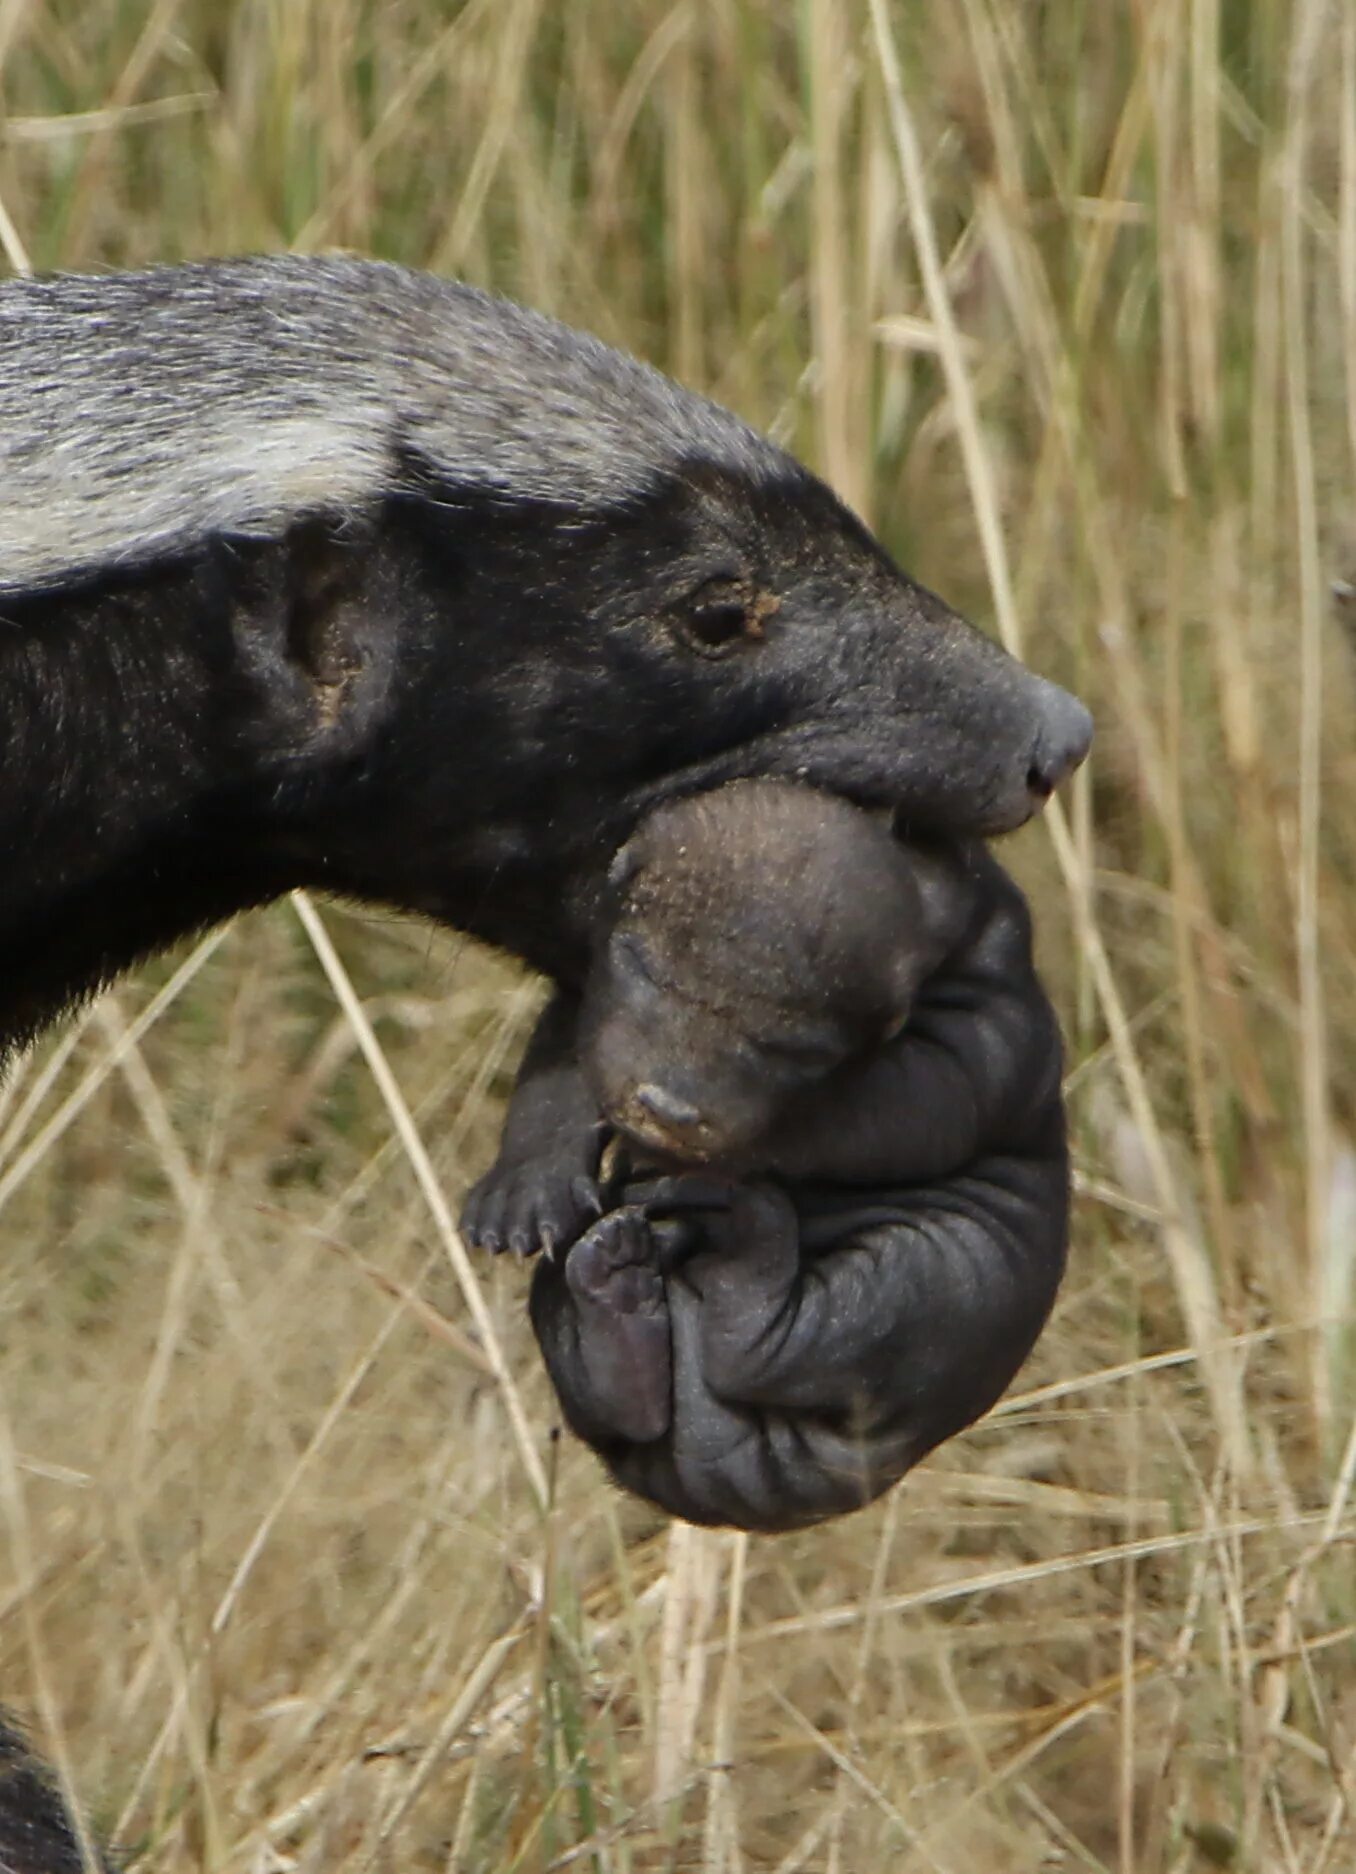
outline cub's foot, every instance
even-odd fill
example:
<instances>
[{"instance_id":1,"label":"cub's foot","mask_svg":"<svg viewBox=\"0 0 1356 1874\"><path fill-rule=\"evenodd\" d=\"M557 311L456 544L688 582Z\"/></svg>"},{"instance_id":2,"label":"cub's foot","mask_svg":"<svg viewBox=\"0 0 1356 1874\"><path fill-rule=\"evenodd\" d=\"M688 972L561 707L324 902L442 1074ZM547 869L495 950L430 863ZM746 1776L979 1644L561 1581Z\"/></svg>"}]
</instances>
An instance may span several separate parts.
<instances>
[{"instance_id":1,"label":"cub's foot","mask_svg":"<svg viewBox=\"0 0 1356 1874\"><path fill-rule=\"evenodd\" d=\"M669 1427L672 1405L672 1359L667 1298L649 1222L641 1210L628 1206L602 1217L571 1249L563 1265L573 1329L568 1365L590 1420L614 1436L642 1443L661 1438Z\"/></svg>"},{"instance_id":2,"label":"cub's foot","mask_svg":"<svg viewBox=\"0 0 1356 1874\"><path fill-rule=\"evenodd\" d=\"M577 1302L621 1315L652 1315L665 1307L663 1279L656 1262L652 1233L646 1215L636 1207L626 1206L599 1220L574 1246L565 1260L566 1280Z\"/></svg>"}]
</instances>

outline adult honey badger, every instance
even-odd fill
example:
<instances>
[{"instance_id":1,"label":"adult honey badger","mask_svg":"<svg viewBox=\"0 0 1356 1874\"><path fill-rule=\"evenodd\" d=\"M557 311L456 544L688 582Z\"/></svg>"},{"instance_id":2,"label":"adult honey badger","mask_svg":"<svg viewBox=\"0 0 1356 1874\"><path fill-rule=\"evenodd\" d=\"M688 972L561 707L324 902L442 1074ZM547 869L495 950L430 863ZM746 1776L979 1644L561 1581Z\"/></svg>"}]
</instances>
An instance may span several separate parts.
<instances>
[{"instance_id":1,"label":"adult honey badger","mask_svg":"<svg viewBox=\"0 0 1356 1874\"><path fill-rule=\"evenodd\" d=\"M783 775L897 811L909 825L940 833L998 833L1022 822L1087 750L1089 719L1072 697L1029 673L906 577L820 482L733 417L592 340L471 290L380 264L277 258L0 286L0 1053L137 958L185 933L302 884L426 913L512 950L568 987L581 979L606 866L642 816L662 802L743 775ZM44 1862L32 1850L32 1780L0 1781L0 1862L45 1873L80 1865L58 1842Z\"/></svg>"},{"instance_id":2,"label":"adult honey badger","mask_svg":"<svg viewBox=\"0 0 1356 1874\"><path fill-rule=\"evenodd\" d=\"M1087 714L909 581L821 482L730 415L595 341L467 288L384 265L341 259L276 258L0 286L0 1036L12 1043L131 961L177 936L302 883L424 912L503 946L560 979L582 971L593 884L642 813L664 799L744 774L781 774L898 809L919 826L990 833L1020 824L1087 749Z\"/></svg>"}]
</instances>

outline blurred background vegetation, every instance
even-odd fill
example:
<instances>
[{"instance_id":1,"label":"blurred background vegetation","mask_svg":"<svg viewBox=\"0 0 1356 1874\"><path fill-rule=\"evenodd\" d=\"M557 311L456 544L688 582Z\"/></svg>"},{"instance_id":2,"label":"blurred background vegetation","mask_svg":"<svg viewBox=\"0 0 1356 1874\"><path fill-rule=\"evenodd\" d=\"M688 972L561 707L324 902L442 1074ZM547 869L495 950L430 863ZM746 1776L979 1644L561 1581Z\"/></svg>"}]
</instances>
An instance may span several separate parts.
<instances>
[{"instance_id":1,"label":"blurred background vegetation","mask_svg":"<svg viewBox=\"0 0 1356 1874\"><path fill-rule=\"evenodd\" d=\"M1036 901L1044 961L1067 1026L1080 1195L1071 1272L1054 1324L1011 1398L880 1507L820 1532L771 1542L671 1529L609 1491L586 1453L547 1441L553 1407L522 1320L523 1272L494 1266L458 1278L435 1213L484 1163L537 990L506 963L409 922L323 906L321 930L284 905L141 974L24 1061L0 1092L0 1683L141 1870L528 1869L1282 1870L1337 1874L1356 1866L1356 1336L1356 512L1356 9L1346 0L0 0L0 240L10 269L120 266L249 249L347 247L466 276L626 344L775 432L835 482L914 572L1087 698L1100 724L1095 759L1061 812L1004 847ZM516 1401L553 1479L555 1511L543 1519L505 1407ZM372 1069L387 1065L432 1159L398 1138ZM374 1033L365 1055L338 995L350 981ZM511 1383L486 1373L486 1324L505 1344Z\"/></svg>"}]
</instances>

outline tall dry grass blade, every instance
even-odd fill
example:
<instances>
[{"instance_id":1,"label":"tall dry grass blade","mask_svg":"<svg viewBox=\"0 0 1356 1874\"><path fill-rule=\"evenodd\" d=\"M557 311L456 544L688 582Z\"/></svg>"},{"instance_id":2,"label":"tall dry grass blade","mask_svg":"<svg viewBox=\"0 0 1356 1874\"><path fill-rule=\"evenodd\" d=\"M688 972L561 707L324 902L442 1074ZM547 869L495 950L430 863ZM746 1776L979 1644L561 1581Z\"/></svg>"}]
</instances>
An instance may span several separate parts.
<instances>
[{"instance_id":1,"label":"tall dry grass blade","mask_svg":"<svg viewBox=\"0 0 1356 1874\"><path fill-rule=\"evenodd\" d=\"M352 151L343 172L331 184L319 206L298 231L291 244L295 251L318 252L334 242L336 226L346 217L355 198L371 188L374 174L382 156L408 134L410 123L427 91L431 90L455 53L497 9L498 0L471 0L431 38L383 102L381 112L364 141Z\"/></svg>"},{"instance_id":2,"label":"tall dry grass blade","mask_svg":"<svg viewBox=\"0 0 1356 1874\"><path fill-rule=\"evenodd\" d=\"M1341 71L1339 127L1339 191L1337 211L1338 275L1342 322L1342 350L1345 374L1347 432L1351 458L1350 473L1356 480L1356 10L1346 6L1340 17L1340 67Z\"/></svg>"},{"instance_id":3,"label":"tall dry grass blade","mask_svg":"<svg viewBox=\"0 0 1356 1874\"><path fill-rule=\"evenodd\" d=\"M705 151L704 117L699 56L704 49L696 29L679 33L664 75L667 121L665 179L668 295L673 320L672 368L683 381L700 384L706 380L704 311L709 246L704 234L709 186L704 167ZM696 17L683 7L678 16L693 25Z\"/></svg>"},{"instance_id":4,"label":"tall dry grass blade","mask_svg":"<svg viewBox=\"0 0 1356 1874\"><path fill-rule=\"evenodd\" d=\"M150 1647L171 1689L170 1710L166 1717L162 1743L167 1750L177 1734L191 1778L178 1795L175 1833L181 1836L188 1856L204 1869L215 1869L226 1859L224 1825L212 1760L212 1732L214 1727L213 1642L216 1636L210 1631L191 1647L185 1635L185 1609L177 1599L166 1604L163 1587L153 1571L138 1532L135 1516L124 1505L119 1513L124 1550L132 1557L144 1612L151 1631Z\"/></svg>"},{"instance_id":5,"label":"tall dry grass blade","mask_svg":"<svg viewBox=\"0 0 1356 1874\"><path fill-rule=\"evenodd\" d=\"M705 1679L707 1655L704 1642L715 1612L718 1588L719 1536L675 1520L669 1528L664 1586L663 1618L660 1633L651 1800L659 1812L673 1811L690 1778Z\"/></svg>"},{"instance_id":6,"label":"tall dry grass blade","mask_svg":"<svg viewBox=\"0 0 1356 1874\"><path fill-rule=\"evenodd\" d=\"M849 145L853 79L848 32L849 9L842 0L809 0L803 11L805 44L803 67L809 98L809 144L811 163L810 299L816 376L814 403L820 463L828 480L857 512L870 517L870 443L853 420L860 405L857 362L865 352L863 324L848 299L851 270L848 263L848 187L844 159Z\"/></svg>"},{"instance_id":7,"label":"tall dry grass blade","mask_svg":"<svg viewBox=\"0 0 1356 1874\"><path fill-rule=\"evenodd\" d=\"M254 1569L300 1485L347 1412L363 1381L367 1379L391 1336L405 1317L403 1303L391 1308L360 1359L355 1362L252 1533L208 1622L207 1632L214 1637L226 1632ZM173 1689L170 1706L121 1811L114 1834L121 1837L128 1829L150 1782L181 1720L192 1681L187 1677Z\"/></svg>"},{"instance_id":8,"label":"tall dry grass blade","mask_svg":"<svg viewBox=\"0 0 1356 1874\"><path fill-rule=\"evenodd\" d=\"M124 110L132 105L171 36L176 17L182 9L183 0L153 0L137 38L107 100L105 125L94 133L85 147L74 184L65 236L67 254L81 252L86 246L99 192L102 186Z\"/></svg>"},{"instance_id":9,"label":"tall dry grass blade","mask_svg":"<svg viewBox=\"0 0 1356 1874\"><path fill-rule=\"evenodd\" d=\"M481 133L470 167L461 184L449 230L431 260L435 270L455 273L464 267L473 239L482 226L486 201L518 120L526 66L542 0L502 0L490 16L498 29L492 58L493 84L480 112Z\"/></svg>"},{"instance_id":10,"label":"tall dry grass blade","mask_svg":"<svg viewBox=\"0 0 1356 1874\"><path fill-rule=\"evenodd\" d=\"M30 274L32 270L29 256L13 219L2 196L0 199L0 249L14 272L21 276Z\"/></svg>"},{"instance_id":11,"label":"tall dry grass blade","mask_svg":"<svg viewBox=\"0 0 1356 1874\"><path fill-rule=\"evenodd\" d=\"M43 1160L132 1049L176 1001L224 939L228 931L225 926L203 939L138 1015L119 1032L115 1041L88 1071L34 1137L0 1175L0 1209Z\"/></svg>"},{"instance_id":12,"label":"tall dry grass blade","mask_svg":"<svg viewBox=\"0 0 1356 1874\"><path fill-rule=\"evenodd\" d=\"M720 1676L713 1707L703 1842L703 1874L742 1874L744 1863L741 1851L738 1794L735 1778L737 1767L737 1722L741 1663L739 1645L750 1537L737 1531L726 1538L728 1561L725 1644Z\"/></svg>"},{"instance_id":13,"label":"tall dry grass blade","mask_svg":"<svg viewBox=\"0 0 1356 1874\"><path fill-rule=\"evenodd\" d=\"M109 994L93 1010L93 1023L100 1029L152 1143L182 1218L181 1248L168 1283L156 1345L146 1371L134 1424L134 1470L139 1470L146 1460L168 1374L184 1337L190 1294L200 1264L210 1273L227 1326L260 1397L279 1404L269 1365L259 1354L256 1335L238 1283L229 1265L221 1235L211 1222L211 1200L208 1180L193 1171L137 1040L131 1038L116 995Z\"/></svg>"},{"instance_id":14,"label":"tall dry grass blade","mask_svg":"<svg viewBox=\"0 0 1356 1874\"><path fill-rule=\"evenodd\" d=\"M828 1762L879 1812L906 1843L910 1857L919 1867L931 1870L931 1874L958 1874L951 1866L938 1858L917 1828L912 1825L899 1805L834 1743L830 1737L803 1712L774 1687L768 1687L770 1696L795 1728L814 1744Z\"/></svg>"},{"instance_id":15,"label":"tall dry grass blade","mask_svg":"<svg viewBox=\"0 0 1356 1874\"><path fill-rule=\"evenodd\" d=\"M1296 557L1298 567L1300 716L1298 850L1296 864L1295 944L1298 963L1300 1066L1298 1076L1303 1106L1306 1263L1311 1301L1320 1304L1326 1285L1324 1233L1331 1150L1325 1006L1319 925L1323 679L1323 638L1326 614L1319 543L1316 480L1310 412L1305 195L1312 89L1324 24L1331 12L1326 0L1298 0L1287 82L1287 129L1280 173L1281 259L1288 417L1295 505ZM1332 1408L1331 1377L1321 1356L1313 1368L1313 1403L1321 1428L1328 1430Z\"/></svg>"},{"instance_id":16,"label":"tall dry grass blade","mask_svg":"<svg viewBox=\"0 0 1356 1874\"><path fill-rule=\"evenodd\" d=\"M954 412L955 421L1002 641L1014 655L1022 655L1022 627L1016 608L1001 525L999 502L989 454L984 446L976 401L943 269L933 218L929 210L921 153L907 101L892 29L882 0L869 0L875 47L886 98L912 238Z\"/></svg>"},{"instance_id":17,"label":"tall dry grass blade","mask_svg":"<svg viewBox=\"0 0 1356 1874\"><path fill-rule=\"evenodd\" d=\"M958 1581L950 1581L883 1599L877 1611L881 1618L951 1602L1068 1573L1136 1559L1171 1555L1223 1539L1232 1541L1255 1536L1273 1536L1282 1531L1302 1531L1319 1525L1324 1519L1318 1512L1304 1512L1281 1519L1269 1516L1243 1517L1216 1527L1149 1536L1097 1547L1047 1560L984 1571ZM857 1626L866 1616L863 1609L853 1604L842 1604L812 1613L776 1619L763 1626L745 1625L743 1639L745 1647L775 1643L799 1634L824 1633ZM722 1642L708 1642L708 1650L719 1651Z\"/></svg>"},{"instance_id":18,"label":"tall dry grass blade","mask_svg":"<svg viewBox=\"0 0 1356 1874\"><path fill-rule=\"evenodd\" d=\"M859 1747L857 1732L872 1652L877 1633L877 1616L897 1532L901 1506L897 1492L888 1499L886 1515L877 1541L869 1587L865 1598L866 1612L856 1650L853 1675L848 1694L844 1732L849 1745L855 1752ZM828 1851L828 1874L836 1874L843 1865L845 1829L851 1783L840 1768L835 1776L834 1797L830 1812L830 1831Z\"/></svg>"},{"instance_id":19,"label":"tall dry grass blade","mask_svg":"<svg viewBox=\"0 0 1356 1874\"><path fill-rule=\"evenodd\" d=\"M86 1008L73 1017L53 1045L49 1047L25 1088L29 1071L39 1058L32 1052L25 1055L16 1068L7 1069L8 1077L0 1088L0 1166L4 1165L23 1136L78 1045L93 1012Z\"/></svg>"},{"instance_id":20,"label":"tall dry grass blade","mask_svg":"<svg viewBox=\"0 0 1356 1874\"><path fill-rule=\"evenodd\" d=\"M521 1625L498 1638L486 1648L456 1692L432 1739L421 1754L417 1767L383 1817L374 1850L366 1866L373 1869L385 1864L383 1851L388 1851L400 1824L443 1761L449 1749L493 1687L517 1647L531 1629Z\"/></svg>"}]
</instances>

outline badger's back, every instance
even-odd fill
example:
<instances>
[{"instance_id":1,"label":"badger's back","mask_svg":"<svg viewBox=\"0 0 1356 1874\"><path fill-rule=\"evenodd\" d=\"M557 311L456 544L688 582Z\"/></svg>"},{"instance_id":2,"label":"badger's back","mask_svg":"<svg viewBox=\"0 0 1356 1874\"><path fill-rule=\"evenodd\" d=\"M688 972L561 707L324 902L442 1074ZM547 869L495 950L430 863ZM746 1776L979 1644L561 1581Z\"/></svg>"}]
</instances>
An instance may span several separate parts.
<instances>
[{"instance_id":1,"label":"badger's back","mask_svg":"<svg viewBox=\"0 0 1356 1874\"><path fill-rule=\"evenodd\" d=\"M31 590L175 554L216 533L275 534L302 514L358 512L428 474L447 488L588 509L633 499L663 475L695 459L760 477L785 465L778 450L727 413L594 339L474 289L381 262L286 256L196 264L105 276L68 276L0 284L0 590Z\"/></svg>"}]
</instances>

